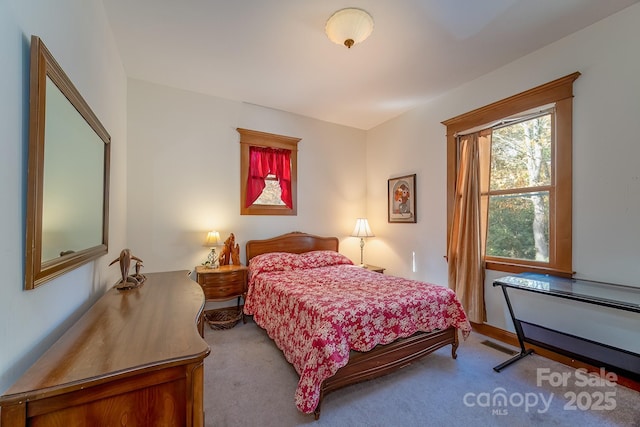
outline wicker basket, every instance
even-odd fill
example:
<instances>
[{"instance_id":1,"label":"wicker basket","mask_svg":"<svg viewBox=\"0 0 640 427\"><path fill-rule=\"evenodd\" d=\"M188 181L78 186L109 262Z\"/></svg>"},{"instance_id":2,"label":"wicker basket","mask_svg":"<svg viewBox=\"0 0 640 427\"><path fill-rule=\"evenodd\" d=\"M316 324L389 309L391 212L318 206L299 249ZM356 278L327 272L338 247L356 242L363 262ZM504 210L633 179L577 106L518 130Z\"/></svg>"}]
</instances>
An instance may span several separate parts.
<instances>
[{"instance_id":1,"label":"wicker basket","mask_svg":"<svg viewBox=\"0 0 640 427\"><path fill-rule=\"evenodd\" d=\"M242 317L242 313L240 309L231 307L227 308L208 310L205 313L205 319L211 328L217 330L223 330L233 328Z\"/></svg>"}]
</instances>

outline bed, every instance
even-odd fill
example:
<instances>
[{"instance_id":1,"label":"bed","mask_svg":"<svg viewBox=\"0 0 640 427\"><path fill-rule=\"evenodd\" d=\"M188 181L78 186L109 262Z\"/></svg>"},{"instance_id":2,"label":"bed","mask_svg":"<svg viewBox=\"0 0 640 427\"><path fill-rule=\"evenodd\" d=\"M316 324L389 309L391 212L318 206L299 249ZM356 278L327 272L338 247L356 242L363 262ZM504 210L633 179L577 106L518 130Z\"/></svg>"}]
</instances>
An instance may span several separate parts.
<instances>
[{"instance_id":1,"label":"bed","mask_svg":"<svg viewBox=\"0 0 640 427\"><path fill-rule=\"evenodd\" d=\"M451 343L451 357L456 358L459 329L465 339L471 328L463 309L452 290L444 287L382 274L358 267L338 252L339 239L295 232L263 240L252 240L246 243L247 263L249 267L249 285L244 307L245 314L253 316L255 323L265 330L300 376L295 396L296 407L304 413L313 413L318 420L323 397L337 389L386 374Z\"/></svg>"}]
</instances>

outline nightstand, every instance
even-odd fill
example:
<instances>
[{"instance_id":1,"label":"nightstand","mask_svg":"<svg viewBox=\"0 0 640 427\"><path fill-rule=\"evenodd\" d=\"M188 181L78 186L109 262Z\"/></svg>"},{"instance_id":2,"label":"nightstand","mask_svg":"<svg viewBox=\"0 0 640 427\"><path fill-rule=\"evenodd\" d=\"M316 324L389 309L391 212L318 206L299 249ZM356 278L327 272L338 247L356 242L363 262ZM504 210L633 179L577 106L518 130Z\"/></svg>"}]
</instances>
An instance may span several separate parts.
<instances>
[{"instance_id":1,"label":"nightstand","mask_svg":"<svg viewBox=\"0 0 640 427\"><path fill-rule=\"evenodd\" d=\"M371 271L379 273L383 273L385 269L385 268L377 266L371 265L366 264L365 266L364 264L364 268Z\"/></svg>"},{"instance_id":2,"label":"nightstand","mask_svg":"<svg viewBox=\"0 0 640 427\"><path fill-rule=\"evenodd\" d=\"M246 298L248 269L242 265L225 265L218 268L209 268L202 266L196 266L196 272L197 282L200 284L204 292L206 302L215 302L226 301L237 298L237 304L236 311L229 317L227 309L210 310L205 313L206 319L212 328L216 325L228 326L229 325L233 326L240 319L245 322L244 316L240 304L240 298ZM225 312L226 316L220 317ZM215 320L212 320L214 316L217 316Z\"/></svg>"}]
</instances>

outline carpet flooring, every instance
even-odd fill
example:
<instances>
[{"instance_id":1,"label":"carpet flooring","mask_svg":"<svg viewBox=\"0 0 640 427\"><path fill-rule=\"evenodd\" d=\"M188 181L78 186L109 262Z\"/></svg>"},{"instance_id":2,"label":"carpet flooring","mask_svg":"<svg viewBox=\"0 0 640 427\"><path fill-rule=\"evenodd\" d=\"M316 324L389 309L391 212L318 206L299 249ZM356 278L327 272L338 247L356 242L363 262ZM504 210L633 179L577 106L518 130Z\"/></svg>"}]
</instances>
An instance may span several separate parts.
<instances>
[{"instance_id":1,"label":"carpet flooring","mask_svg":"<svg viewBox=\"0 0 640 427\"><path fill-rule=\"evenodd\" d=\"M226 427L245 426L250 427L327 426L376 427L449 426L453 425L474 426L623 426L640 427L640 393L611 382L607 382L534 354L497 373L492 368L510 357L503 349L516 349L474 333L459 346L457 360L451 359L451 346L445 347L394 373L333 392L324 397L320 419L315 421L313 415L301 413L295 406L294 395L299 376L264 331L249 318L246 324L240 323L230 330L213 330L205 325L205 338L211 347L211 354L205 361L205 414L207 426Z\"/></svg>"}]
</instances>

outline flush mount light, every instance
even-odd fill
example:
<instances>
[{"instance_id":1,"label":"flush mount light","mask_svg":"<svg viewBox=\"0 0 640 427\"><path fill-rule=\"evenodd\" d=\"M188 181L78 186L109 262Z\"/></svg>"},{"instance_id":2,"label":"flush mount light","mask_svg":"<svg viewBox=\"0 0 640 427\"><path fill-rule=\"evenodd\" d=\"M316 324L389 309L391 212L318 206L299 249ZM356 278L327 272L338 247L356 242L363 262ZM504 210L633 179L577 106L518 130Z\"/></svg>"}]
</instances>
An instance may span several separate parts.
<instances>
[{"instance_id":1,"label":"flush mount light","mask_svg":"<svg viewBox=\"0 0 640 427\"><path fill-rule=\"evenodd\" d=\"M366 11L356 8L346 8L336 11L328 20L325 27L325 31L329 39L337 44L344 45L349 49L355 44L360 43L366 39L372 32L374 25L373 18Z\"/></svg>"}]
</instances>

